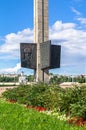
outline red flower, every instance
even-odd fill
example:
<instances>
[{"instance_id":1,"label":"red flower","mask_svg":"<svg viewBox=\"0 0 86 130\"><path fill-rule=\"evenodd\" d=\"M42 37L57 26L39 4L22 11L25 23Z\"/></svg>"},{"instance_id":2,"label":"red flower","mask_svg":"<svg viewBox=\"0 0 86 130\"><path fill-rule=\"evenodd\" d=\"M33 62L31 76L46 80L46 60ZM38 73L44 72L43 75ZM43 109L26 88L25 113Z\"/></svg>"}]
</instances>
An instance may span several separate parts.
<instances>
[{"instance_id":1,"label":"red flower","mask_svg":"<svg viewBox=\"0 0 86 130\"><path fill-rule=\"evenodd\" d=\"M16 103L16 100L14 100L10 99L10 100L7 101L11 103Z\"/></svg>"},{"instance_id":2,"label":"red flower","mask_svg":"<svg viewBox=\"0 0 86 130\"><path fill-rule=\"evenodd\" d=\"M84 120L81 116L80 118L76 117L74 117L68 121L70 122L68 123L80 126L82 126L86 124L86 120Z\"/></svg>"},{"instance_id":3,"label":"red flower","mask_svg":"<svg viewBox=\"0 0 86 130\"><path fill-rule=\"evenodd\" d=\"M37 111L42 112L40 111L45 111L47 109L40 106L39 106L35 108Z\"/></svg>"},{"instance_id":4,"label":"red flower","mask_svg":"<svg viewBox=\"0 0 86 130\"><path fill-rule=\"evenodd\" d=\"M36 107L27 105L26 108L30 108L28 109L32 108L40 112L43 111L45 111L47 109L40 106L38 106Z\"/></svg>"}]
</instances>

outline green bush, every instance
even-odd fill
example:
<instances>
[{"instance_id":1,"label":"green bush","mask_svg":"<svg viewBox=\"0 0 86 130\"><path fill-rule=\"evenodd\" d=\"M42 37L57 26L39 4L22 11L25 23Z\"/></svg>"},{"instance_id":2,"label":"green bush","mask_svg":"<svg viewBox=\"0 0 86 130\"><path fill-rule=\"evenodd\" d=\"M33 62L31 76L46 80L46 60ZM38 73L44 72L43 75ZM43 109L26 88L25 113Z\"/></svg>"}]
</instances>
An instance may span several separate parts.
<instances>
[{"instance_id":1,"label":"green bush","mask_svg":"<svg viewBox=\"0 0 86 130\"><path fill-rule=\"evenodd\" d=\"M67 88L62 91L62 93L60 93L59 98L60 96L59 101L58 103L59 105L60 112L66 112L67 114L70 113L70 105L77 102L79 97L79 94L77 90L79 88L73 87L75 88Z\"/></svg>"},{"instance_id":2,"label":"green bush","mask_svg":"<svg viewBox=\"0 0 86 130\"><path fill-rule=\"evenodd\" d=\"M30 85L22 86L12 89L10 89L6 91L3 93L3 97L4 97L9 100L12 99L10 100L15 100L19 103L25 104L33 106L41 106L51 110L56 108L58 104L58 94L60 90L61 89L57 86L53 86L45 84L37 84L33 85Z\"/></svg>"},{"instance_id":3,"label":"green bush","mask_svg":"<svg viewBox=\"0 0 86 130\"><path fill-rule=\"evenodd\" d=\"M69 88L63 89L58 86L54 85L41 84L41 83L39 84L29 85L25 85L17 87L18 88L10 89L8 90L3 93L3 97L4 97L9 100L16 100L18 103L23 104L29 105L32 106L41 106L47 108L47 110L54 110L58 111L62 113L65 113L66 115L82 117L85 119L86 119L86 85L80 86L74 86L73 88Z\"/></svg>"},{"instance_id":4,"label":"green bush","mask_svg":"<svg viewBox=\"0 0 86 130\"><path fill-rule=\"evenodd\" d=\"M60 99L58 103L59 104L60 112L64 112L68 115L82 117L85 119L86 119L86 86L84 85L80 87L74 86L73 88L69 88L65 89L64 90L60 95Z\"/></svg>"},{"instance_id":5,"label":"green bush","mask_svg":"<svg viewBox=\"0 0 86 130\"><path fill-rule=\"evenodd\" d=\"M14 77L1 76L0 77L0 82L18 82L18 76Z\"/></svg>"}]
</instances>

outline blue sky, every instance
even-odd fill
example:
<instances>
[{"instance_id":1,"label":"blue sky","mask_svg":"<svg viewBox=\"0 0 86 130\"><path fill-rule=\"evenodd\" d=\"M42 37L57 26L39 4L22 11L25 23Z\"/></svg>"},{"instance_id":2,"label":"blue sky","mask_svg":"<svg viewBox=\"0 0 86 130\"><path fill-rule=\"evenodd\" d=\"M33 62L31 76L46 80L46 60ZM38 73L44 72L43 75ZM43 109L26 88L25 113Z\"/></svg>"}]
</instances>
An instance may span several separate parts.
<instances>
[{"instance_id":1,"label":"blue sky","mask_svg":"<svg viewBox=\"0 0 86 130\"><path fill-rule=\"evenodd\" d=\"M73 75L86 74L86 8L86 0L48 0L49 2L49 39L51 39L53 44L59 44L62 46L61 55L61 68L50 70L50 72L52 72L56 74L64 74ZM19 73L23 70L25 73L29 74L33 74L33 70L21 68L20 65L20 43L23 42L33 42L33 23L34 19L33 18L33 5L34 1L32 0L0 0L0 73Z\"/></svg>"}]
</instances>

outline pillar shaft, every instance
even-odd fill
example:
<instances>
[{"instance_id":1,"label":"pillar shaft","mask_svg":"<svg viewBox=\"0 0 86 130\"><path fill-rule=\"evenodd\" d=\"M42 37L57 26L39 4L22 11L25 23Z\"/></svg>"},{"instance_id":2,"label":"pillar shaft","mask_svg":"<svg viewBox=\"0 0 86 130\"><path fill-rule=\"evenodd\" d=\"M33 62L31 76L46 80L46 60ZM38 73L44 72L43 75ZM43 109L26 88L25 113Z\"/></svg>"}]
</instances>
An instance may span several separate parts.
<instances>
[{"instance_id":1,"label":"pillar shaft","mask_svg":"<svg viewBox=\"0 0 86 130\"><path fill-rule=\"evenodd\" d=\"M37 61L36 76L36 80L38 81L42 81L46 82L49 81L48 70L49 69L45 70L41 70L41 61L40 56L41 58L40 53L40 43L47 41L48 41L48 0L34 0L34 42L37 43Z\"/></svg>"}]
</instances>

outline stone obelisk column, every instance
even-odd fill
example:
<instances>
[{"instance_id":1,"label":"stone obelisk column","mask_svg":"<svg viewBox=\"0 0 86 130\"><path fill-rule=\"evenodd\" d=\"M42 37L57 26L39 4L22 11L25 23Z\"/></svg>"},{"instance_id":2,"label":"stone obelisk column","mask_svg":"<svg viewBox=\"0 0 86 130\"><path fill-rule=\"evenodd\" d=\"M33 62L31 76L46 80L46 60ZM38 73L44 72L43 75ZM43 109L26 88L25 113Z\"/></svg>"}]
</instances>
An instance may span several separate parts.
<instances>
[{"instance_id":1,"label":"stone obelisk column","mask_svg":"<svg viewBox=\"0 0 86 130\"><path fill-rule=\"evenodd\" d=\"M44 70L41 70L41 65L40 67L41 62L40 57L40 43L42 43L46 41L48 41L48 0L34 0L34 42L37 43L37 61L36 76L36 81L47 82L49 81L48 69Z\"/></svg>"}]
</instances>

